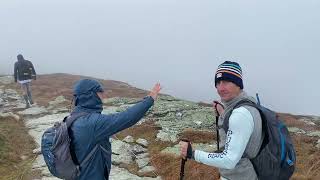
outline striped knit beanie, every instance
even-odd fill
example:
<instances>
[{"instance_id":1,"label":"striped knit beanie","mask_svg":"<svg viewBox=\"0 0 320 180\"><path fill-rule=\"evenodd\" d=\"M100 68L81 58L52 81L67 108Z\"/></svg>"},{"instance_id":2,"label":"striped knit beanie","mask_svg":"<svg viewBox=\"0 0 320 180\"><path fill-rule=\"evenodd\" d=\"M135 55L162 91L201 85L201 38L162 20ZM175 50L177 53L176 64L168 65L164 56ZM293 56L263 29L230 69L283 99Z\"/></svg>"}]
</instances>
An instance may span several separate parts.
<instances>
[{"instance_id":1,"label":"striped knit beanie","mask_svg":"<svg viewBox=\"0 0 320 180\"><path fill-rule=\"evenodd\" d=\"M240 65L236 62L226 61L225 62L219 65L217 71L215 75L215 87L220 80L224 80L229 81L235 84L241 88L239 89L243 89L242 72Z\"/></svg>"}]
</instances>

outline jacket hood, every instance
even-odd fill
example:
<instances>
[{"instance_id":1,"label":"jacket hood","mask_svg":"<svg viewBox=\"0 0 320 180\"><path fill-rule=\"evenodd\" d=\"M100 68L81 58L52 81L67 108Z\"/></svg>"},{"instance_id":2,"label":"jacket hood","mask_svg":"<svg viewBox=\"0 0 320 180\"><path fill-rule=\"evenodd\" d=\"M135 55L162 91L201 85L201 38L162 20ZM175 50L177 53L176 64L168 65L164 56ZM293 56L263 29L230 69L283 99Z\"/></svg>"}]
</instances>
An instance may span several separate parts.
<instances>
[{"instance_id":1,"label":"jacket hood","mask_svg":"<svg viewBox=\"0 0 320 180\"><path fill-rule=\"evenodd\" d=\"M25 60L23 56L23 55L20 54L18 55L17 56L18 61L21 61Z\"/></svg>"},{"instance_id":2,"label":"jacket hood","mask_svg":"<svg viewBox=\"0 0 320 180\"><path fill-rule=\"evenodd\" d=\"M79 81L74 85L73 90L75 101L75 111L97 112L101 112L103 108L101 99L98 97L97 92L102 92L104 91L101 84L98 81L89 79L84 79Z\"/></svg>"}]
</instances>

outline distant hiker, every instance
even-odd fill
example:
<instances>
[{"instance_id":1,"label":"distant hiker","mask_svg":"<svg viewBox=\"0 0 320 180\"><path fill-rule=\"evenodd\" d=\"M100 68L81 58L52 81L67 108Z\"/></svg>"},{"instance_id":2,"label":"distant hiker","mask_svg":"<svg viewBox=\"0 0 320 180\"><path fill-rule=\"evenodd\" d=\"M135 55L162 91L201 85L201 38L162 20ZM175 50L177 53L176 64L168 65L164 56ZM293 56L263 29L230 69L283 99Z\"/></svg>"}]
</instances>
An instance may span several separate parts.
<instances>
[{"instance_id":1,"label":"distant hiker","mask_svg":"<svg viewBox=\"0 0 320 180\"><path fill-rule=\"evenodd\" d=\"M86 113L86 114L78 118L71 126L69 133L72 140L71 143L71 148L74 153L74 160L81 164L88 155L92 153L91 158L81 167L80 165L80 176L76 179L83 180L93 179L96 180L108 180L111 168L111 144L109 140L110 137L118 132L130 127L137 123L145 114L154 103L161 89L160 83L156 84L148 95L140 102L126 110L126 111L114 114L101 114L103 107L102 99L105 97L103 88L101 84L95 80L84 79L77 82L74 86L73 90L75 103L75 107L71 114L71 116L81 113Z\"/></svg>"},{"instance_id":2,"label":"distant hiker","mask_svg":"<svg viewBox=\"0 0 320 180\"><path fill-rule=\"evenodd\" d=\"M25 60L23 56L20 53L17 57L18 61L14 63L14 76L15 82L19 82L21 84L21 88L23 92L23 96L25 100L26 104L26 108L28 108L34 103L32 98L31 83L32 79L35 80L36 80L36 73L33 65L31 61Z\"/></svg>"},{"instance_id":3,"label":"distant hiker","mask_svg":"<svg viewBox=\"0 0 320 180\"><path fill-rule=\"evenodd\" d=\"M212 166L218 167L221 175L221 179L240 180L254 180L258 178L252 164L248 158L244 157L245 154L250 157L255 157L259 151L263 137L261 123L261 118L258 110L249 106L243 106L233 110L229 120L229 128L226 133L223 128L219 128L220 138L220 144L224 147L224 151L220 153L209 153L197 150L193 150L191 146L189 146L189 154L187 157L188 143L184 142L180 142L181 148L181 155L184 157L193 158L198 162ZM219 66L215 75L215 86L224 106L224 111L220 105L214 105L220 112L219 126L222 126L225 115L227 113L241 100L246 99L253 101L255 100L249 96L243 91L242 72L241 68L238 63L234 62L226 61Z\"/></svg>"}]
</instances>

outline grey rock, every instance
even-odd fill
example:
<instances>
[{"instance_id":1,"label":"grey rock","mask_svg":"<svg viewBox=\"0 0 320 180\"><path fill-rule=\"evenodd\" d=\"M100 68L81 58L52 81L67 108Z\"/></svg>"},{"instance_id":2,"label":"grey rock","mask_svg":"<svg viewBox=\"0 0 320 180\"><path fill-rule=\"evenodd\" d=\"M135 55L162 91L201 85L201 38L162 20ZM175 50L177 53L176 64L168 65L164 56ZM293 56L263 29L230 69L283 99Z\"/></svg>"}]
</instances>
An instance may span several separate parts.
<instances>
[{"instance_id":1,"label":"grey rock","mask_svg":"<svg viewBox=\"0 0 320 180\"><path fill-rule=\"evenodd\" d=\"M314 131L309 133L306 135L313 137L320 137L320 131Z\"/></svg>"},{"instance_id":2,"label":"grey rock","mask_svg":"<svg viewBox=\"0 0 320 180\"><path fill-rule=\"evenodd\" d=\"M114 165L125 164L130 164L133 162L133 158L134 154L132 152L133 146L129 144L119 140L112 140L112 154L113 152L112 158L112 162Z\"/></svg>"},{"instance_id":3,"label":"grey rock","mask_svg":"<svg viewBox=\"0 0 320 180\"><path fill-rule=\"evenodd\" d=\"M18 114L23 115L38 115L48 113L48 110L46 108L42 107L32 107L27 109L26 109L23 111L19 111Z\"/></svg>"},{"instance_id":4,"label":"grey rock","mask_svg":"<svg viewBox=\"0 0 320 180\"><path fill-rule=\"evenodd\" d=\"M117 155L128 153L128 152L131 147L131 145L122 141L118 140L114 140L114 138L111 142L112 146L112 153L115 154L119 154Z\"/></svg>"},{"instance_id":5,"label":"grey rock","mask_svg":"<svg viewBox=\"0 0 320 180\"><path fill-rule=\"evenodd\" d=\"M7 96L12 98L13 99L20 99L20 96L16 90L12 89L5 89L4 92Z\"/></svg>"},{"instance_id":6,"label":"grey rock","mask_svg":"<svg viewBox=\"0 0 320 180\"><path fill-rule=\"evenodd\" d=\"M303 130L295 127L288 127L288 131L294 133L306 134L307 133Z\"/></svg>"},{"instance_id":7,"label":"grey rock","mask_svg":"<svg viewBox=\"0 0 320 180\"><path fill-rule=\"evenodd\" d=\"M317 147L319 150L320 148L320 138L317 142L316 148Z\"/></svg>"},{"instance_id":8,"label":"grey rock","mask_svg":"<svg viewBox=\"0 0 320 180\"><path fill-rule=\"evenodd\" d=\"M144 154L140 154L136 156L136 162L139 168L140 169L146 166L150 163L150 158L148 156L150 155L147 153L142 153Z\"/></svg>"},{"instance_id":9,"label":"grey rock","mask_svg":"<svg viewBox=\"0 0 320 180\"><path fill-rule=\"evenodd\" d=\"M198 150L204 151L207 152L214 152L217 148L216 144L207 144L197 143L193 143L192 145L193 149ZM180 145L178 144L172 147L168 147L160 152L164 153L167 153L174 154L178 156L180 156Z\"/></svg>"},{"instance_id":10,"label":"grey rock","mask_svg":"<svg viewBox=\"0 0 320 180\"><path fill-rule=\"evenodd\" d=\"M0 84L5 84L6 85L10 84L14 82L14 80L13 76L1 76L0 79Z\"/></svg>"},{"instance_id":11,"label":"grey rock","mask_svg":"<svg viewBox=\"0 0 320 180\"><path fill-rule=\"evenodd\" d=\"M150 160L147 156L147 158L136 159L136 162L139 168L140 169L146 166L150 163Z\"/></svg>"},{"instance_id":12,"label":"grey rock","mask_svg":"<svg viewBox=\"0 0 320 180\"><path fill-rule=\"evenodd\" d=\"M136 140L136 143L145 147L147 147L149 143L148 142L147 140L140 138Z\"/></svg>"},{"instance_id":13,"label":"grey rock","mask_svg":"<svg viewBox=\"0 0 320 180\"><path fill-rule=\"evenodd\" d=\"M300 118L299 121L301 121L307 124L308 125L313 125L311 126L317 125L313 122L312 121L312 120L304 118Z\"/></svg>"},{"instance_id":14,"label":"grey rock","mask_svg":"<svg viewBox=\"0 0 320 180\"><path fill-rule=\"evenodd\" d=\"M146 158L150 155L147 153L141 153L143 154L138 154L136 157L136 159L141 159Z\"/></svg>"},{"instance_id":15,"label":"grey rock","mask_svg":"<svg viewBox=\"0 0 320 180\"><path fill-rule=\"evenodd\" d=\"M71 112L69 111L71 110L66 107L59 107L52 109L48 108L49 111L50 109L50 113L55 114L62 113Z\"/></svg>"},{"instance_id":16,"label":"grey rock","mask_svg":"<svg viewBox=\"0 0 320 180\"><path fill-rule=\"evenodd\" d=\"M49 102L49 106L55 107L56 106L60 104L66 102L64 101L68 101L63 97L65 96L59 96L57 97L52 101Z\"/></svg>"},{"instance_id":17,"label":"grey rock","mask_svg":"<svg viewBox=\"0 0 320 180\"><path fill-rule=\"evenodd\" d=\"M128 136L124 138L123 141L127 143L133 143L134 142L134 138L132 136Z\"/></svg>"},{"instance_id":18,"label":"grey rock","mask_svg":"<svg viewBox=\"0 0 320 180\"><path fill-rule=\"evenodd\" d=\"M127 164L131 164L133 161L133 159L131 155L127 153L125 154L121 154L117 155L113 154L112 157L112 164L114 165Z\"/></svg>"},{"instance_id":19,"label":"grey rock","mask_svg":"<svg viewBox=\"0 0 320 180\"><path fill-rule=\"evenodd\" d=\"M137 172L142 173L154 172L156 169L152 166L145 166L145 167L141 169Z\"/></svg>"},{"instance_id":20,"label":"grey rock","mask_svg":"<svg viewBox=\"0 0 320 180\"><path fill-rule=\"evenodd\" d=\"M41 154L41 148L38 148L33 150L33 154L37 154L37 155Z\"/></svg>"},{"instance_id":21,"label":"grey rock","mask_svg":"<svg viewBox=\"0 0 320 180\"><path fill-rule=\"evenodd\" d=\"M166 132L162 130L161 129L157 135L157 140L166 141L172 142L176 142L177 140L177 136L176 138L177 132L173 132L169 133L171 132Z\"/></svg>"},{"instance_id":22,"label":"grey rock","mask_svg":"<svg viewBox=\"0 0 320 180\"><path fill-rule=\"evenodd\" d=\"M26 126L29 128L29 133L35 140L38 146L40 147L41 143L41 138L44 131L48 128L52 126L55 122L62 121L64 117L69 115L69 113L60 113L62 114L58 114L46 115L39 118L30 118L25 121Z\"/></svg>"},{"instance_id":23,"label":"grey rock","mask_svg":"<svg viewBox=\"0 0 320 180\"><path fill-rule=\"evenodd\" d=\"M60 178L54 177L42 177L42 179L40 180L62 180Z\"/></svg>"},{"instance_id":24,"label":"grey rock","mask_svg":"<svg viewBox=\"0 0 320 180\"><path fill-rule=\"evenodd\" d=\"M132 152L135 154L139 154L147 152L147 151L148 150L140 145L136 144L132 146L130 150Z\"/></svg>"}]
</instances>

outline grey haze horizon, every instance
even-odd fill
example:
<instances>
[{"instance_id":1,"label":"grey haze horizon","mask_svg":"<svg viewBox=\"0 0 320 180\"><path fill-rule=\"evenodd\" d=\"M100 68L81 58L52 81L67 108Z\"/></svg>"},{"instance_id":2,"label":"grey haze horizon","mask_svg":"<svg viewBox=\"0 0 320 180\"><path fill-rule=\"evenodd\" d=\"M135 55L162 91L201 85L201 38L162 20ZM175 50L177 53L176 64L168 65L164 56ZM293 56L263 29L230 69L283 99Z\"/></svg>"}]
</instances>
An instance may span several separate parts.
<instances>
[{"instance_id":1,"label":"grey haze horizon","mask_svg":"<svg viewBox=\"0 0 320 180\"><path fill-rule=\"evenodd\" d=\"M164 93L180 98L197 102L201 101L209 103L218 98L214 85L214 74L218 65L225 61L235 61L241 64L244 78L244 90L250 95L254 96L259 93L262 104L279 112L306 115L320 115L319 105L320 97L319 93L320 41L320 17L320 1L312 0L305 1L295 0L285 0L281 1L271 0L266 2L250 0L232 2L213 0L194 1L190 0L105 0L71 0L67 1L57 0L50 0L46 1L36 0L23 1L19 0L2 0L0 8L1 39L0 44L0 74L12 74L17 54L22 53L26 59L32 60L39 74L62 73L77 74L99 78L125 82L135 87L149 90L157 81L162 84Z\"/></svg>"}]
</instances>

